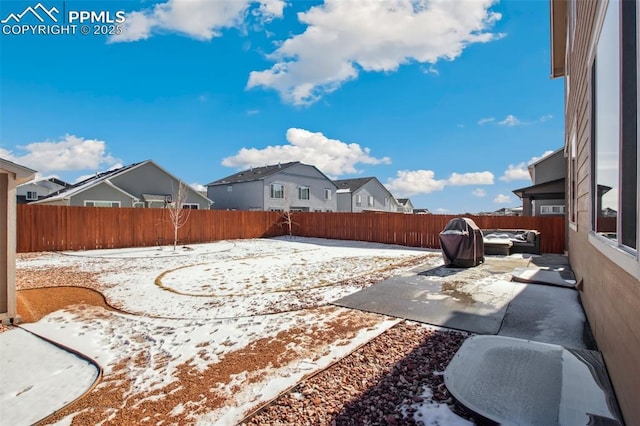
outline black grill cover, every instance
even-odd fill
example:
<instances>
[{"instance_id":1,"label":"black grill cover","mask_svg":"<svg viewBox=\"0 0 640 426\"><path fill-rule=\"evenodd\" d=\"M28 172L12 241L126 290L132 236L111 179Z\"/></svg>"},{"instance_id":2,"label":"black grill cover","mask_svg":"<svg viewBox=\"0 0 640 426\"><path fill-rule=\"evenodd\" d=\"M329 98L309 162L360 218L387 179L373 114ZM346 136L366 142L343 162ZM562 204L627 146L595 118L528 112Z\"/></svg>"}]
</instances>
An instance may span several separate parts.
<instances>
[{"instance_id":1,"label":"black grill cover","mask_svg":"<svg viewBox=\"0 0 640 426\"><path fill-rule=\"evenodd\" d=\"M478 265L484 261L484 249L482 232L472 219L466 218L455 218L450 221L439 235L445 266L458 267L473 267Z\"/></svg>"}]
</instances>

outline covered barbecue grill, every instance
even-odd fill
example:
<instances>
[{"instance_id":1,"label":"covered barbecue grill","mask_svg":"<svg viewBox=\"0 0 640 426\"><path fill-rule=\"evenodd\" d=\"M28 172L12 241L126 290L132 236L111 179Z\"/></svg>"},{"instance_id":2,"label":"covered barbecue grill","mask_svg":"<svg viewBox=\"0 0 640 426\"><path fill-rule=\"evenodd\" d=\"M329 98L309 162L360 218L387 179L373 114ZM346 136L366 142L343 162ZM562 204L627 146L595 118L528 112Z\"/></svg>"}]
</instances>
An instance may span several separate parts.
<instances>
[{"instance_id":1,"label":"covered barbecue grill","mask_svg":"<svg viewBox=\"0 0 640 426\"><path fill-rule=\"evenodd\" d=\"M478 265L484 261L484 248L482 232L472 219L466 218L453 218L446 226L440 234L440 240L445 266L454 267L473 267Z\"/></svg>"}]
</instances>

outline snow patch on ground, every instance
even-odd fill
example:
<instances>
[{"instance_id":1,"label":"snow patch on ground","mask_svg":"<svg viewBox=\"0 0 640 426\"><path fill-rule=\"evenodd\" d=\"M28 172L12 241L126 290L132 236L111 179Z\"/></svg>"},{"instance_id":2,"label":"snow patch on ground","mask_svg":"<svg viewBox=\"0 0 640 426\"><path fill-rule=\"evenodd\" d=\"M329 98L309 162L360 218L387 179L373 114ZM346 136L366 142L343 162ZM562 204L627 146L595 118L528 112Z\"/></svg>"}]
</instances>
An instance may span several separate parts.
<instances>
[{"instance_id":1,"label":"snow patch on ground","mask_svg":"<svg viewBox=\"0 0 640 426\"><path fill-rule=\"evenodd\" d=\"M82 395L97 379L99 370L96 366L85 359L81 358L19 328L12 328L2 333L0 340L0 352L2 356L0 367L1 384L0 389L0 402L2 423L8 425L32 424L52 413L62 406L71 402Z\"/></svg>"},{"instance_id":2,"label":"snow patch on ground","mask_svg":"<svg viewBox=\"0 0 640 426\"><path fill-rule=\"evenodd\" d=\"M95 275L108 302L126 313L80 304L54 312L35 323L25 324L24 328L71 347L95 360L103 369L105 378L119 377L130 384L125 396L139 394L148 399L156 398L177 381L180 370L186 367L204 371L232 352L248 347L257 340L271 338L291 328L322 328L348 311L339 307L316 309L373 282L376 274L401 272L403 262L420 259L436 266L442 262L439 252L373 243L302 238L279 238L220 242L177 248L122 249L67 253L46 253L18 260L17 268L36 269L68 267ZM229 424L237 422L252 408L275 397L307 375L324 368L399 322L381 316L376 324L365 327L349 341L337 341L323 348L312 358L303 357L285 365L263 370L260 380L245 382L247 372L238 373L218 391L232 400L229 406L194 417L195 422ZM48 383L48 397L38 398L39 412L33 411L33 400L15 397L25 378L4 374L10 358L1 357L3 389L2 413L11 405L11 424L29 424L58 409L88 388L96 373L83 362L81 366L61 370L46 351L33 348L20 357L23 371L36 371L36 365L45 372L57 372ZM9 342L12 331L0 334L4 353L18 353L21 343ZM173 415L182 415L199 402L193 400L171 406ZM59 424L70 424L77 412L60 420ZM113 382L104 379L97 388L111 386ZM69 396L58 394L55 389L68 389Z\"/></svg>"}]
</instances>

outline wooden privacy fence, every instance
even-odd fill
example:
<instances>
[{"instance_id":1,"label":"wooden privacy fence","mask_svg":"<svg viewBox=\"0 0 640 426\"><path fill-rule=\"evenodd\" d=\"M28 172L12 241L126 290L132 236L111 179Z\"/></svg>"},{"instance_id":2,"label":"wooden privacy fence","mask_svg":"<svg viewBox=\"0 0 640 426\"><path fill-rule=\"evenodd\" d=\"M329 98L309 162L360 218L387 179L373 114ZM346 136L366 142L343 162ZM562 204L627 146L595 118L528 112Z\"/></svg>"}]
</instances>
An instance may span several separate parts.
<instances>
[{"instance_id":1,"label":"wooden privacy fence","mask_svg":"<svg viewBox=\"0 0 640 426\"><path fill-rule=\"evenodd\" d=\"M173 243L173 229L166 209L103 208L29 205L19 205L17 213L17 252L78 250L169 245ZM375 242L439 249L439 233L454 215L411 215L395 213L293 213L293 234L299 236ZM178 231L179 244L189 244L231 239L257 238L284 235L289 233L281 212L248 211L191 210L187 223ZM565 217L470 216L481 229L537 229L542 233L541 250L547 253L563 253L565 249Z\"/></svg>"},{"instance_id":2,"label":"wooden privacy fence","mask_svg":"<svg viewBox=\"0 0 640 426\"><path fill-rule=\"evenodd\" d=\"M17 214L17 252L80 250L167 245L173 244L173 229L167 209L71 207L61 206L18 205ZM231 239L257 238L281 235L282 231L278 225L280 217L279 213L273 212L190 210L187 222L178 232L179 244L189 244Z\"/></svg>"},{"instance_id":3,"label":"wooden privacy fence","mask_svg":"<svg viewBox=\"0 0 640 426\"><path fill-rule=\"evenodd\" d=\"M382 213L306 213L295 216L294 234L300 236L376 242L408 246L439 249L440 245L439 234L450 220L461 215L425 215ZM497 216L483 216L463 215L470 218L482 229L535 229L541 232L541 253L565 253L565 221L563 216L547 217Z\"/></svg>"}]
</instances>

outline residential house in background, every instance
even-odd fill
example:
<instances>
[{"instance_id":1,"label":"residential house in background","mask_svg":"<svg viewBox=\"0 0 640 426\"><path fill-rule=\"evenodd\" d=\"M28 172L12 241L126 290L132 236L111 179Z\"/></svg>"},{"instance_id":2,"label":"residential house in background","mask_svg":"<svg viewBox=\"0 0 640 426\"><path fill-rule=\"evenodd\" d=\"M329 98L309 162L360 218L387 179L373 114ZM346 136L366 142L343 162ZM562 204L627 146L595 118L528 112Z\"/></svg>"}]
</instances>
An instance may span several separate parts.
<instances>
[{"instance_id":1,"label":"residential house in background","mask_svg":"<svg viewBox=\"0 0 640 426\"><path fill-rule=\"evenodd\" d=\"M399 212L400 206L394 197L378 179L374 177L364 177L366 178L347 179L334 181L338 189L337 194L338 204L337 202L338 211L343 212L384 211L385 212Z\"/></svg>"},{"instance_id":2,"label":"residential house in background","mask_svg":"<svg viewBox=\"0 0 640 426\"><path fill-rule=\"evenodd\" d=\"M2 201L0 205L0 251L2 258L0 262L0 321L4 324L14 322L17 318L15 275L16 243L16 206L17 202L16 187L34 178L36 172L30 169L7 160L0 158L0 197Z\"/></svg>"},{"instance_id":3,"label":"residential house in background","mask_svg":"<svg viewBox=\"0 0 640 426\"><path fill-rule=\"evenodd\" d=\"M215 202L212 208L231 210L295 211L316 212L335 212L337 208L336 199L336 186L331 180L313 165L308 165L298 161L248 169L207 184L207 196Z\"/></svg>"},{"instance_id":4,"label":"residential house in background","mask_svg":"<svg viewBox=\"0 0 640 426\"><path fill-rule=\"evenodd\" d=\"M505 207L492 212L481 212L476 215L495 216L523 216L523 207L515 207L511 208Z\"/></svg>"},{"instance_id":5,"label":"residential house in background","mask_svg":"<svg viewBox=\"0 0 640 426\"><path fill-rule=\"evenodd\" d=\"M431 214L430 210L426 208L414 208L413 211L414 214Z\"/></svg>"},{"instance_id":6,"label":"residential house in background","mask_svg":"<svg viewBox=\"0 0 640 426\"><path fill-rule=\"evenodd\" d=\"M181 207L193 209L209 209L212 201L152 161L148 160L113 170L102 172L32 203L33 204L96 207L126 207L149 208L165 208L177 195L180 184L184 185L187 193Z\"/></svg>"},{"instance_id":7,"label":"residential house in background","mask_svg":"<svg viewBox=\"0 0 640 426\"><path fill-rule=\"evenodd\" d=\"M41 199L51 194L67 188L70 184L59 179L55 178L50 178L26 183L18 186L16 189L17 199L17 204L24 204Z\"/></svg>"},{"instance_id":8,"label":"residential house in background","mask_svg":"<svg viewBox=\"0 0 640 426\"><path fill-rule=\"evenodd\" d=\"M565 166L564 149L560 148L554 152L533 163L528 166L528 170L534 185L514 190L513 193L523 200L523 216L530 216L565 215L565 189L566 185L565 180Z\"/></svg>"},{"instance_id":9,"label":"residential house in background","mask_svg":"<svg viewBox=\"0 0 640 426\"><path fill-rule=\"evenodd\" d=\"M639 160L638 114L639 108L638 90L639 80L638 64L640 40L640 14L638 2L613 0L601 1L551 0L551 51L552 77L565 77L565 141L564 150L567 174L567 234L569 259L579 285L581 299L599 349L602 353L626 424L640 425L640 370L637 365L640 355L640 260L638 248L640 237L639 223L640 197L638 166Z\"/></svg>"},{"instance_id":10,"label":"residential house in background","mask_svg":"<svg viewBox=\"0 0 640 426\"><path fill-rule=\"evenodd\" d=\"M414 207L410 199L408 198L397 198L396 200L399 206L399 207L398 211L401 212L410 214L413 213Z\"/></svg>"}]
</instances>

